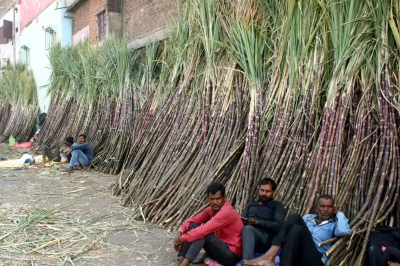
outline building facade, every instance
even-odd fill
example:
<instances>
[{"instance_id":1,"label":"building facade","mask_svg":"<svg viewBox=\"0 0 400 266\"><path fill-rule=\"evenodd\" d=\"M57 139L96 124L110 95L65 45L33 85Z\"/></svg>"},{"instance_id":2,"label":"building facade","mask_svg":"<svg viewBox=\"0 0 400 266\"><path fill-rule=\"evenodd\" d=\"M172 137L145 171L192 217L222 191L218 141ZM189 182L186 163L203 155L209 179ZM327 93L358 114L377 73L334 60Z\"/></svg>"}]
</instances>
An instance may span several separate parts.
<instances>
[{"instance_id":1,"label":"building facade","mask_svg":"<svg viewBox=\"0 0 400 266\"><path fill-rule=\"evenodd\" d=\"M19 55L18 50L20 38L20 6L16 0L4 0L0 2L0 69L4 68L7 64L13 64L19 60Z\"/></svg>"},{"instance_id":2,"label":"building facade","mask_svg":"<svg viewBox=\"0 0 400 266\"><path fill-rule=\"evenodd\" d=\"M128 39L129 47L138 48L145 46L148 41L161 40L165 39L165 29L168 22L176 11L176 0L86 0L75 0L69 4L68 11L73 13L73 44L85 38L89 38L92 43L97 43L103 38L112 34L119 38L124 37Z\"/></svg>"},{"instance_id":3,"label":"building facade","mask_svg":"<svg viewBox=\"0 0 400 266\"><path fill-rule=\"evenodd\" d=\"M111 34L115 35L117 38L121 38L123 33L122 30L122 10L123 4L121 0L74 0L68 7L68 12L72 12L74 17L73 22L73 34L72 38L74 44L86 38L88 38L92 43L96 43L107 37Z\"/></svg>"},{"instance_id":4,"label":"building facade","mask_svg":"<svg viewBox=\"0 0 400 266\"><path fill-rule=\"evenodd\" d=\"M19 61L23 64L27 65L33 72L37 87L39 107L41 112L47 112L50 104L50 97L47 93L49 85L49 79L51 72L50 65L48 59L48 52L51 45L58 41L63 47L72 45L72 15L66 11L65 0L20 0L21 15L20 20L21 33L19 47Z\"/></svg>"}]
</instances>

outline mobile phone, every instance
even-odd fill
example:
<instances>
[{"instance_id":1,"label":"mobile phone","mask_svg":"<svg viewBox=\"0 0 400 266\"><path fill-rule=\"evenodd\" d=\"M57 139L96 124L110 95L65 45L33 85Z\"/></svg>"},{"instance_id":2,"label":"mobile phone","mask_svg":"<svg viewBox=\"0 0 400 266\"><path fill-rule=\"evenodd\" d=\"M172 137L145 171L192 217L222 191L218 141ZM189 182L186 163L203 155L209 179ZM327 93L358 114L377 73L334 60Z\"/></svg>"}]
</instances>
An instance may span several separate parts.
<instances>
[{"instance_id":1,"label":"mobile phone","mask_svg":"<svg viewBox=\"0 0 400 266\"><path fill-rule=\"evenodd\" d=\"M248 222L250 220L248 218L242 217L241 218L243 222Z\"/></svg>"}]
</instances>

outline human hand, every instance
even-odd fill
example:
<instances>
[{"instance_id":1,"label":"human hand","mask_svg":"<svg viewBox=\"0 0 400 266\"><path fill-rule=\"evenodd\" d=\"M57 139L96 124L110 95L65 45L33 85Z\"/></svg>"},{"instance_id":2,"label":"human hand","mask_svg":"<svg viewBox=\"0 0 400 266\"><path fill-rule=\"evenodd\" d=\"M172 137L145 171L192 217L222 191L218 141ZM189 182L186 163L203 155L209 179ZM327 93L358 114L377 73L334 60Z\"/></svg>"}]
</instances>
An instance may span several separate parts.
<instances>
[{"instance_id":1,"label":"human hand","mask_svg":"<svg viewBox=\"0 0 400 266\"><path fill-rule=\"evenodd\" d=\"M332 219L334 219L335 221L337 213L342 212L341 210L336 209L336 207L333 207L332 215Z\"/></svg>"},{"instance_id":2,"label":"human hand","mask_svg":"<svg viewBox=\"0 0 400 266\"><path fill-rule=\"evenodd\" d=\"M183 243L181 237L182 236L182 232L181 231L177 231L174 239L174 245L173 247L175 251L179 251L182 244Z\"/></svg>"},{"instance_id":3,"label":"human hand","mask_svg":"<svg viewBox=\"0 0 400 266\"><path fill-rule=\"evenodd\" d=\"M400 266L400 263L396 262L389 261L388 264L388 266Z\"/></svg>"},{"instance_id":4,"label":"human hand","mask_svg":"<svg viewBox=\"0 0 400 266\"><path fill-rule=\"evenodd\" d=\"M251 225L258 225L258 221L254 219L251 219L247 221L246 224Z\"/></svg>"}]
</instances>

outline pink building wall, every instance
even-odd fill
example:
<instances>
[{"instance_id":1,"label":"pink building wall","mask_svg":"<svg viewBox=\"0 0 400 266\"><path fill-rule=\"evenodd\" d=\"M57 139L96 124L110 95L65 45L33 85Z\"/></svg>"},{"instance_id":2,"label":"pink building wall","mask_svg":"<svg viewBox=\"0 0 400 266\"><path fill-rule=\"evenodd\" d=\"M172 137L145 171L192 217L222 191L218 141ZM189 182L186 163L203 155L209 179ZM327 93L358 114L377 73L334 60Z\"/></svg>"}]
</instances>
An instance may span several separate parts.
<instances>
[{"instance_id":1,"label":"pink building wall","mask_svg":"<svg viewBox=\"0 0 400 266\"><path fill-rule=\"evenodd\" d=\"M20 25L21 29L22 29L33 20L46 8L53 2L56 1L61 1L59 0L19 0L20 6Z\"/></svg>"}]
</instances>

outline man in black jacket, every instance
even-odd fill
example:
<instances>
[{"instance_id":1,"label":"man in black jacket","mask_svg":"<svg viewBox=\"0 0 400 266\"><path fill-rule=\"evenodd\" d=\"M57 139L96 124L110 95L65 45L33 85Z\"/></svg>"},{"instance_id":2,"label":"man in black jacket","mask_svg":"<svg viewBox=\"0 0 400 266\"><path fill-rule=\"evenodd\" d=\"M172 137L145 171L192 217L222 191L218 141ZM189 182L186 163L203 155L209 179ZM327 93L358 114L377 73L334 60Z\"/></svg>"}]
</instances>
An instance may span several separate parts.
<instances>
[{"instance_id":1,"label":"man in black jacket","mask_svg":"<svg viewBox=\"0 0 400 266\"><path fill-rule=\"evenodd\" d=\"M244 260L252 260L254 252L264 252L269 249L273 236L274 238L275 233L279 231L285 220L285 211L282 203L273 199L276 192L277 184L271 178L265 178L261 180L259 187L259 200L248 203L242 213L242 220L245 225L242 230L242 242L243 240L242 256Z\"/></svg>"}]
</instances>

